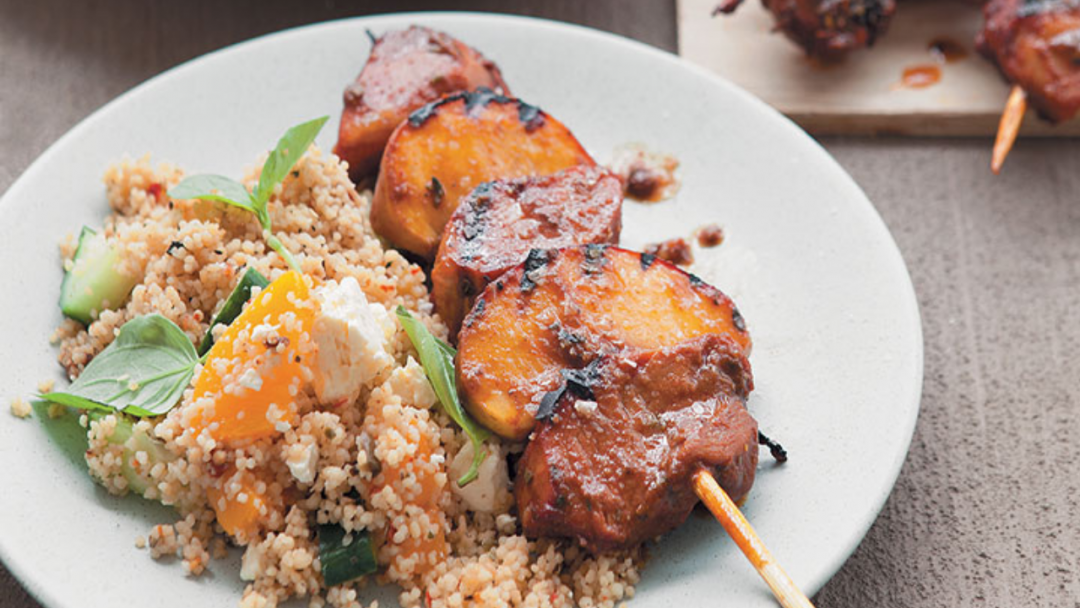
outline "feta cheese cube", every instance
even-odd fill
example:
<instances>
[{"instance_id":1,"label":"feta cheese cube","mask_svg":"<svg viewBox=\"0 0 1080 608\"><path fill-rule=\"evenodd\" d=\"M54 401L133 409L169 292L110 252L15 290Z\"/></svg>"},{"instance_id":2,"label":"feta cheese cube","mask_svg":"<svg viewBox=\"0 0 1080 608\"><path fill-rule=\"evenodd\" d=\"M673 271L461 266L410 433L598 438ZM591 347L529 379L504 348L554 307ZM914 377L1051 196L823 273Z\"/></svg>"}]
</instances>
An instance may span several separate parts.
<instances>
[{"instance_id":1,"label":"feta cheese cube","mask_svg":"<svg viewBox=\"0 0 1080 608\"><path fill-rule=\"evenodd\" d=\"M320 310L313 324L312 337L317 349L316 365L314 372L314 387L319 400L324 403L348 402L356 399L363 388L368 386L393 364L393 357L386 350L387 341L394 331L393 319L382 305L368 302L357 281L350 276L339 283L329 282L315 291L321 303Z\"/></svg>"},{"instance_id":2,"label":"feta cheese cube","mask_svg":"<svg viewBox=\"0 0 1080 608\"><path fill-rule=\"evenodd\" d=\"M314 444L305 444L297 443L288 447L286 454L286 463L293 477L300 483L310 483L314 481L318 460L318 447Z\"/></svg>"},{"instance_id":3,"label":"feta cheese cube","mask_svg":"<svg viewBox=\"0 0 1080 608\"><path fill-rule=\"evenodd\" d=\"M508 467L505 453L501 447L490 442L484 445L488 453L479 467L477 478L463 487L458 486L457 480L467 473L472 463L474 452L471 442L466 442L452 460L448 470L448 475L451 479L450 486L453 493L461 499L467 509L475 512L492 513L509 500L510 485Z\"/></svg>"},{"instance_id":4,"label":"feta cheese cube","mask_svg":"<svg viewBox=\"0 0 1080 608\"><path fill-rule=\"evenodd\" d=\"M392 392L400 397L405 404L422 409L430 409L436 402L437 398L422 366L410 356L405 366L395 369L391 374L388 382Z\"/></svg>"}]
</instances>

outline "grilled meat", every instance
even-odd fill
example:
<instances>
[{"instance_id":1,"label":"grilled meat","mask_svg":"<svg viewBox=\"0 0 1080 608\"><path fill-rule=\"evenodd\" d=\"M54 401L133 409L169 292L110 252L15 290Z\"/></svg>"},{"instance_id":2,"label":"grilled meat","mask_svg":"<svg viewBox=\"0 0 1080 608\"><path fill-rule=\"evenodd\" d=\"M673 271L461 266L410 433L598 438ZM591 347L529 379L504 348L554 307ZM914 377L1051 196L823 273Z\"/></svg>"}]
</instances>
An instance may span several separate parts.
<instances>
[{"instance_id":1,"label":"grilled meat","mask_svg":"<svg viewBox=\"0 0 1080 608\"><path fill-rule=\"evenodd\" d=\"M838 60L854 50L872 46L886 31L896 8L895 0L762 0L763 4L774 16L777 28L812 56L827 60ZM715 11L719 13L732 13L743 0L724 0Z\"/></svg>"},{"instance_id":2,"label":"grilled meat","mask_svg":"<svg viewBox=\"0 0 1080 608\"><path fill-rule=\"evenodd\" d=\"M1046 118L1055 122L1063 121L1075 116L1080 109L1080 0L991 0L984 6L985 26L978 39L979 50L997 64L1006 78L1024 88L1028 95L1029 102Z\"/></svg>"},{"instance_id":3,"label":"grilled meat","mask_svg":"<svg viewBox=\"0 0 1080 608\"><path fill-rule=\"evenodd\" d=\"M744 406L752 385L750 369L742 348L729 337L712 333L657 350L638 352L627 357L609 356L597 360L578 382L562 392L550 417L540 421L516 468L515 494L525 535L572 537L593 552L624 549L669 531L683 523L697 501L690 478L701 468L708 470L735 501L745 497L753 483L757 459L757 425Z\"/></svg>"}]
</instances>

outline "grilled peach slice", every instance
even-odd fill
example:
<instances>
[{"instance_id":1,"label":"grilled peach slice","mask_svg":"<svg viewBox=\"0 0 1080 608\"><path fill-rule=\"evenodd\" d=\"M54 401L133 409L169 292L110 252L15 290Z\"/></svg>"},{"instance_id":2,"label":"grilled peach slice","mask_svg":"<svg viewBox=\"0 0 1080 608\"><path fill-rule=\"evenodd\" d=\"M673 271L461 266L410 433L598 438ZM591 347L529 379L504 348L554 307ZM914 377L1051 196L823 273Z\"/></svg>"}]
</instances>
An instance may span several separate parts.
<instances>
[{"instance_id":1,"label":"grilled peach slice","mask_svg":"<svg viewBox=\"0 0 1080 608\"><path fill-rule=\"evenodd\" d=\"M564 125L533 106L483 89L449 96L416 111L396 129L387 146L381 164L371 211L373 228L394 246L411 252L428 261L435 258L444 227L462 199L483 182L499 179L551 174L579 164L596 164Z\"/></svg>"},{"instance_id":2,"label":"grilled peach slice","mask_svg":"<svg viewBox=\"0 0 1080 608\"><path fill-rule=\"evenodd\" d=\"M418 26L412 26L405 30L387 32L375 40L367 62L354 83L346 88L337 144L333 151L349 164L350 177L356 182L378 169L379 159L393 131L413 111L449 93L485 87L505 93L510 93L497 66L472 48L445 33Z\"/></svg>"},{"instance_id":3,"label":"grilled peach slice","mask_svg":"<svg viewBox=\"0 0 1080 608\"><path fill-rule=\"evenodd\" d=\"M488 285L464 320L458 339L458 383L468 409L481 423L503 437L519 440L529 436L539 410L550 410L559 388L599 356L660 349L706 334L728 335L736 346L749 353L750 341L744 322L731 300L712 286L666 262L651 256L599 244L556 250L533 250L525 261Z\"/></svg>"},{"instance_id":4,"label":"grilled peach slice","mask_svg":"<svg viewBox=\"0 0 1080 608\"><path fill-rule=\"evenodd\" d=\"M465 314L471 309L477 295L492 281L508 269L524 261L531 249L552 249L584 244L618 244L621 227L622 185L619 177L602 167L579 165L550 176L502 180L482 184L462 201L446 226L432 272L432 295L436 308L454 336Z\"/></svg>"}]
</instances>

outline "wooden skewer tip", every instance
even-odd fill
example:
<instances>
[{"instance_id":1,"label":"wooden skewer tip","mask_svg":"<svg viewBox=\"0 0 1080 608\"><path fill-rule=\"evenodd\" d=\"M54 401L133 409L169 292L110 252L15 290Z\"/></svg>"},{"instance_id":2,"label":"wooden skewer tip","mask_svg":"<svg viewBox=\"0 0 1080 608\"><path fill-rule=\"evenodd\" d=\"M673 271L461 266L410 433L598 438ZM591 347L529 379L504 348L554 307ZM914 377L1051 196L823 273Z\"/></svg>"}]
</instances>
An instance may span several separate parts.
<instances>
[{"instance_id":1,"label":"wooden skewer tip","mask_svg":"<svg viewBox=\"0 0 1080 608\"><path fill-rule=\"evenodd\" d=\"M1015 85L1012 89L1001 117L992 155L991 168L995 175L999 174L1006 159L1014 144L1027 109L1027 94L1021 86Z\"/></svg>"},{"instance_id":2,"label":"wooden skewer tip","mask_svg":"<svg viewBox=\"0 0 1080 608\"><path fill-rule=\"evenodd\" d=\"M694 475L693 484L695 492L713 514L768 585L783 608L814 608L812 603L799 589L775 560L737 506L709 472L702 470Z\"/></svg>"}]
</instances>

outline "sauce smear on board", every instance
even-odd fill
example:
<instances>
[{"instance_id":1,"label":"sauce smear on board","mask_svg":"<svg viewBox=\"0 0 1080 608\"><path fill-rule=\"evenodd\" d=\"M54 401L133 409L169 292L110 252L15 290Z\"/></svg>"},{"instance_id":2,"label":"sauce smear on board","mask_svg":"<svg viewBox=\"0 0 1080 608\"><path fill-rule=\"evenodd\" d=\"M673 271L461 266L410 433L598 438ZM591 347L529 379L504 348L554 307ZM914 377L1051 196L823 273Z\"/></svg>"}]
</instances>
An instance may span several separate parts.
<instances>
[{"instance_id":1,"label":"sauce smear on board","mask_svg":"<svg viewBox=\"0 0 1080 608\"><path fill-rule=\"evenodd\" d=\"M904 88L925 88L938 83L941 79L942 72L940 66L927 64L913 66L905 69L901 78L900 86Z\"/></svg>"},{"instance_id":2,"label":"sauce smear on board","mask_svg":"<svg viewBox=\"0 0 1080 608\"><path fill-rule=\"evenodd\" d=\"M969 54L966 48L961 43L948 38L940 37L932 40L928 46L928 51L936 62L943 64L949 64L958 62L967 58Z\"/></svg>"}]
</instances>

